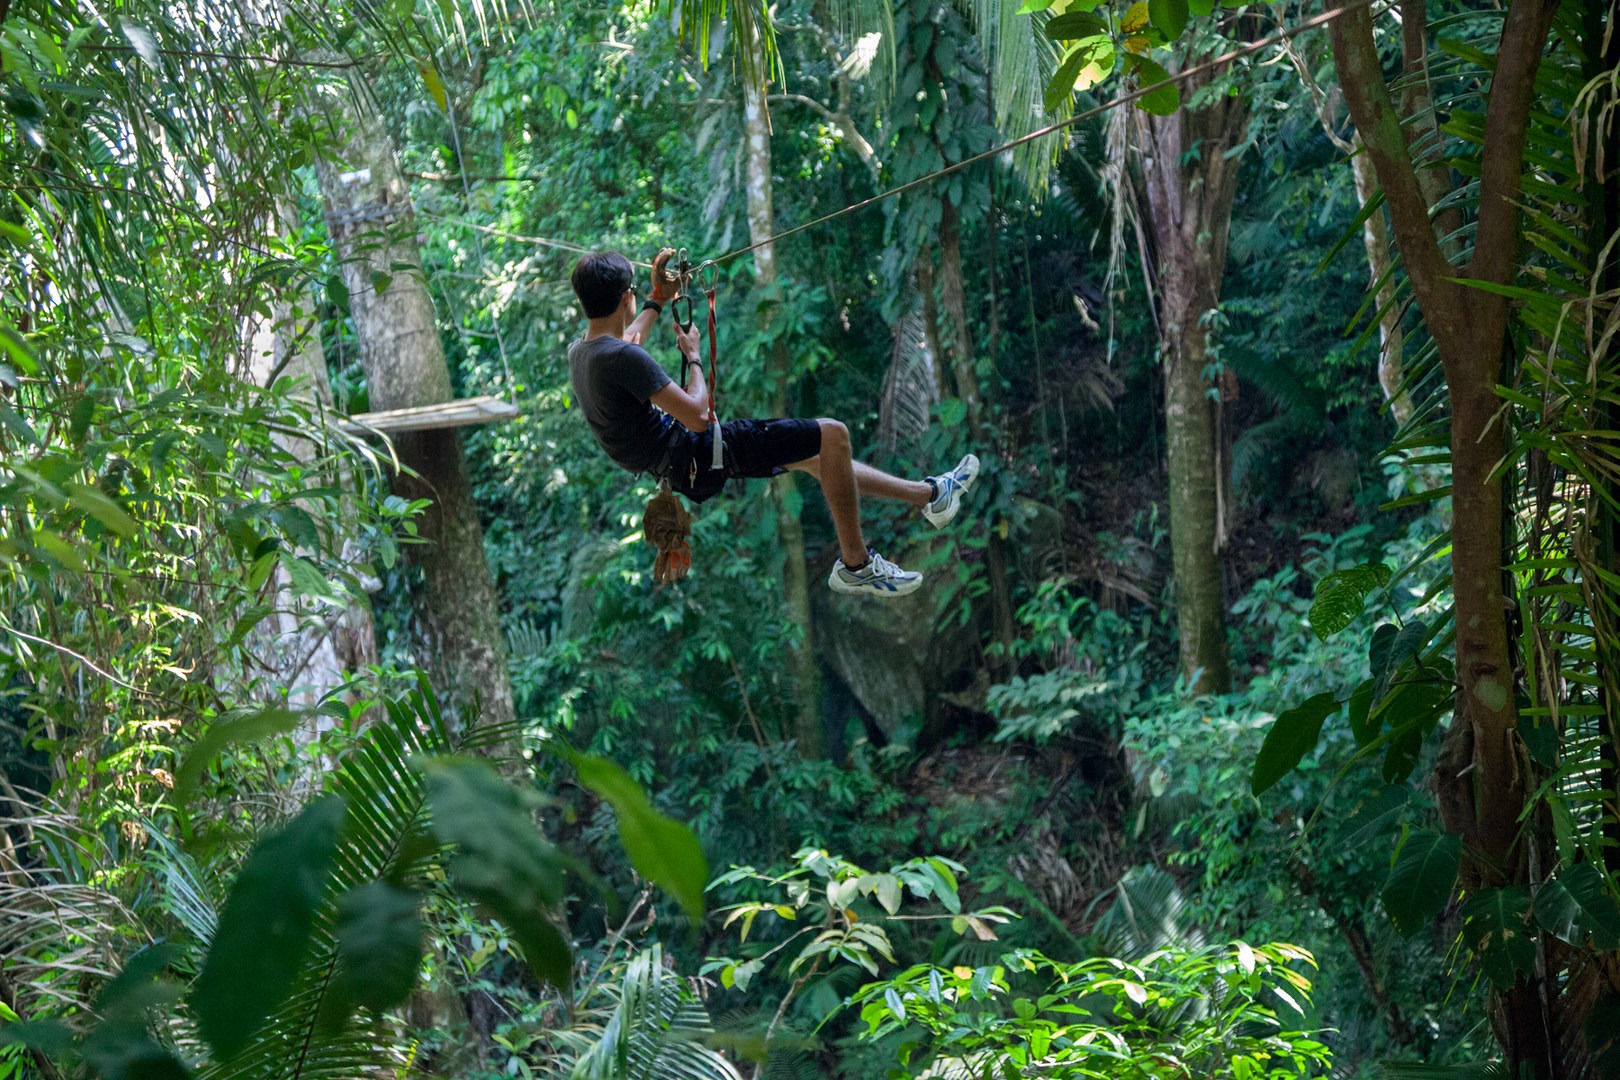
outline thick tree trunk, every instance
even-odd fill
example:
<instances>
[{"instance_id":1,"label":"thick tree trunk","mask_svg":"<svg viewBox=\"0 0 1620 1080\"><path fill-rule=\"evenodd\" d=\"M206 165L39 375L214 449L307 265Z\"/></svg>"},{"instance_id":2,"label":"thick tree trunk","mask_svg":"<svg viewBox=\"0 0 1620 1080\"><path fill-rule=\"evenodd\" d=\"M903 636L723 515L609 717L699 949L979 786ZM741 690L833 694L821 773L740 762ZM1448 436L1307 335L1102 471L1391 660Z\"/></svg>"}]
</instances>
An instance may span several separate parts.
<instances>
[{"instance_id":1,"label":"thick tree trunk","mask_svg":"<svg viewBox=\"0 0 1620 1080\"><path fill-rule=\"evenodd\" d=\"M1507 341L1508 310L1505 298L1455 282L1459 278L1511 285L1519 262L1519 210L1524 148L1535 77L1557 0L1512 0L1506 13L1487 105L1474 250L1467 267L1455 267L1446 245L1447 224L1431 222L1438 171L1415 159L1389 92L1366 8L1350 11L1332 24L1333 52L1348 105L1386 195L1391 221L1415 296L1437 346L1450 395L1453 496L1452 556L1458 692L1453 723L1444 738L1434 782L1444 824L1464 840L1464 885L1469 888L1528 883L1530 868L1519 819L1530 795L1531 768L1517 733L1516 691L1504 581L1508 558L1503 481L1493 474L1506 449L1497 388ZM1551 1078L1556 1034L1543 1007L1545 996L1557 994L1532 974L1494 998L1493 1023L1509 1073ZM1419 6L1402 14L1408 68L1428 31Z\"/></svg>"},{"instance_id":2,"label":"thick tree trunk","mask_svg":"<svg viewBox=\"0 0 1620 1080\"><path fill-rule=\"evenodd\" d=\"M1199 321L1219 303L1238 162L1225 156L1241 135L1247 118L1243 97L1221 97L1199 109L1185 108L1167 117L1142 116L1144 202L1155 247L1160 349L1164 363L1171 536L1181 669L1192 693L1225 692L1232 684L1225 629L1224 591L1220 551L1224 537L1219 505L1219 443L1211 383L1204 372L1208 364L1208 331ZM1196 93L1208 80L1205 76L1182 88L1185 97Z\"/></svg>"},{"instance_id":3,"label":"thick tree trunk","mask_svg":"<svg viewBox=\"0 0 1620 1080\"><path fill-rule=\"evenodd\" d=\"M771 481L782 561L784 600L797 637L788 649L794 688L794 722L797 747L802 758L817 759L824 755L824 741L820 711L816 660L813 651L813 633L808 570L796 473L789 472ZM746 203L751 243L759 243L774 233L772 158L769 125L761 90L750 81L745 84L744 114L747 155ZM767 361L774 415L787 416L793 363L784 337L774 335ZM773 296L779 285L774 246L766 244L754 252L756 288L761 297Z\"/></svg>"},{"instance_id":4,"label":"thick tree trunk","mask_svg":"<svg viewBox=\"0 0 1620 1080\"><path fill-rule=\"evenodd\" d=\"M432 302L421 273L413 209L380 114L349 116L348 138L338 161L320 160L318 170L332 235L340 256L373 409L380 410L440 403L452 398L451 381L435 321ZM459 709L478 699L484 724L505 725L513 719L513 704L495 591L484 553L483 537L458 431L449 429L399 434L393 442L404 469L392 479L398 497L429 502L418 523L423 542L406 548L412 579L411 598L419 647L445 701Z\"/></svg>"}]
</instances>

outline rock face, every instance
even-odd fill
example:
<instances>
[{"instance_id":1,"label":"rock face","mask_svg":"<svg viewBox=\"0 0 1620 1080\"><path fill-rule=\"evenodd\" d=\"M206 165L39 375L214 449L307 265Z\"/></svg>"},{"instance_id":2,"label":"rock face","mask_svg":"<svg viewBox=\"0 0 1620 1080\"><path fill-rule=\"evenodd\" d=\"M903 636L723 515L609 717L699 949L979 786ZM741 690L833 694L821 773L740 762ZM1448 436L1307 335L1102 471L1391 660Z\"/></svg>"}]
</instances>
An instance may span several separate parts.
<instances>
[{"instance_id":1,"label":"rock face","mask_svg":"<svg viewBox=\"0 0 1620 1080\"><path fill-rule=\"evenodd\" d=\"M926 575L924 585L911 595L890 599L841 595L826 589L814 590L816 651L830 671L842 681L890 742L908 742L919 721L925 738L934 734L940 719L943 694L954 693L973 683L973 672L982 667L982 636L986 620L983 606L959 576L959 566L947 544L937 542L901 551L897 562ZM964 598L969 606L969 616L963 625L960 615Z\"/></svg>"}]
</instances>

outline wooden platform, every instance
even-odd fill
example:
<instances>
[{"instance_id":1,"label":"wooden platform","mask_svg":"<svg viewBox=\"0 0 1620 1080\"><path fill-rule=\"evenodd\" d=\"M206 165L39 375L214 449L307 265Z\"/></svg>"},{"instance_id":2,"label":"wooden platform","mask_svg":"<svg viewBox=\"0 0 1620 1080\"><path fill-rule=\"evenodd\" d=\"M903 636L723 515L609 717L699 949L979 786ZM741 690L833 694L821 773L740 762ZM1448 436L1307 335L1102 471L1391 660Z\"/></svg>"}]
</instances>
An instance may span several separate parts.
<instances>
[{"instance_id":1,"label":"wooden platform","mask_svg":"<svg viewBox=\"0 0 1620 1080\"><path fill-rule=\"evenodd\" d=\"M341 428L351 434L383 433L387 434L502 422L516 417L519 412L517 407L494 396L487 395L432 405L356 414L338 422Z\"/></svg>"}]
</instances>

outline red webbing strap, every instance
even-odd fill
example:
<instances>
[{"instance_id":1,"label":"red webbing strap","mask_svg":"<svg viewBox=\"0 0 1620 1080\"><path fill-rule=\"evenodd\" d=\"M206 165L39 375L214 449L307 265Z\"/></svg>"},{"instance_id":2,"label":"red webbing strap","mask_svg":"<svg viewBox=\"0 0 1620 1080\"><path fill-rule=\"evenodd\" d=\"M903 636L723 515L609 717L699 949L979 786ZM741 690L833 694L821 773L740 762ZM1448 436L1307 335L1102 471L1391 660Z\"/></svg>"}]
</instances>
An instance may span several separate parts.
<instances>
[{"instance_id":1,"label":"red webbing strap","mask_svg":"<svg viewBox=\"0 0 1620 1080\"><path fill-rule=\"evenodd\" d=\"M710 345L709 386L710 401L708 415L709 424L713 433L713 454L711 468L719 470L723 463L723 446L722 433L717 418L716 403L718 388L716 317L716 290L711 286L706 289L708 304L708 337Z\"/></svg>"}]
</instances>

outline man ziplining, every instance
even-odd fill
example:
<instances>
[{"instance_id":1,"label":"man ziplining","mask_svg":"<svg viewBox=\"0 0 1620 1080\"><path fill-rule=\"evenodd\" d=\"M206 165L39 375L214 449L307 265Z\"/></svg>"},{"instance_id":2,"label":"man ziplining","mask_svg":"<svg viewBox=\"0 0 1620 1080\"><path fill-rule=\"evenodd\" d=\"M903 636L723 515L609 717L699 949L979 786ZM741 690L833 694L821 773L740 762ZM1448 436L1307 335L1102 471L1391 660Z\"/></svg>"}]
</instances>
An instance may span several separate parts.
<instances>
[{"instance_id":1,"label":"man ziplining","mask_svg":"<svg viewBox=\"0 0 1620 1080\"><path fill-rule=\"evenodd\" d=\"M654 260L651 292L640 312L632 264L618 252L597 252L579 258L570 280L589 322L585 335L568 347L572 389L596 441L618 465L632 472L648 472L697 504L717 494L731 477L772 477L790 469L809 473L821 482L842 551L828 578L829 587L840 593L899 597L921 586L923 575L900 568L866 546L859 521L859 498L863 494L917 505L930 523L940 528L955 516L980 467L977 457L968 453L951 472L918 481L900 479L853 459L848 428L836 419L733 420L719 424L725 464L713 469L712 399L698 356L699 335L696 326L675 329L686 381L678 386L641 346L662 308L678 296L677 285L664 271L674 250L662 249Z\"/></svg>"}]
</instances>

